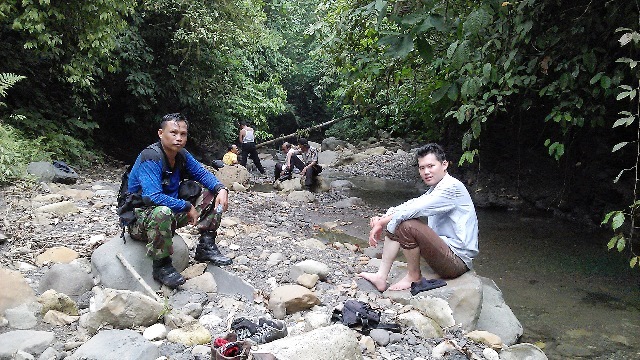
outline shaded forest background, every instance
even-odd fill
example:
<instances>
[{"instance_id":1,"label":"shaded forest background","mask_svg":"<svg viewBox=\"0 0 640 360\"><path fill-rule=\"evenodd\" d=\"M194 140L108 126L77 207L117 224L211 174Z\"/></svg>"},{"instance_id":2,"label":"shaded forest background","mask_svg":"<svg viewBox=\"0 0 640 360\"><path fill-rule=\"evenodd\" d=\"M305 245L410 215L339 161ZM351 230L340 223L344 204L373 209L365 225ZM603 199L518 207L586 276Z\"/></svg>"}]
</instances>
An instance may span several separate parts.
<instances>
[{"instance_id":1,"label":"shaded forest background","mask_svg":"<svg viewBox=\"0 0 640 360\"><path fill-rule=\"evenodd\" d=\"M0 0L0 184L20 178L28 160L59 159L81 168L104 160L106 155L128 161L154 139L158 121L167 112L183 112L191 122L189 149L202 157L208 151L219 157L225 145L235 140L239 121L252 121L262 141L346 115L353 115L321 133L303 134L315 138L333 136L354 142L384 132L416 142L436 141L445 145L471 185L508 189L536 207L568 214L586 223L599 224L603 219L615 232L610 246L622 250L634 239L637 177L639 96L638 49L639 5L637 1L537 0L507 1L439 0L364 0L243 0L239 1L113 0L54 2L47 0ZM632 267L639 260L631 248Z\"/></svg>"}]
</instances>

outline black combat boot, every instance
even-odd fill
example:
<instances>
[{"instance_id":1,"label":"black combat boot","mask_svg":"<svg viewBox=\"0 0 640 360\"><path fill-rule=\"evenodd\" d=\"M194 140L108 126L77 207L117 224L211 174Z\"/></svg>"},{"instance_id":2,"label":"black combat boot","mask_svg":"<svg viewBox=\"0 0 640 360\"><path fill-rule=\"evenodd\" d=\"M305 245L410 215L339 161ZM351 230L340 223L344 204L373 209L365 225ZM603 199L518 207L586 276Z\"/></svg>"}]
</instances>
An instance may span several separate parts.
<instances>
[{"instance_id":1,"label":"black combat boot","mask_svg":"<svg viewBox=\"0 0 640 360\"><path fill-rule=\"evenodd\" d=\"M173 267L171 257L167 257L156 260L153 260L153 270L152 274L154 279L172 289L174 289L181 285L185 283L185 278Z\"/></svg>"},{"instance_id":2,"label":"black combat boot","mask_svg":"<svg viewBox=\"0 0 640 360\"><path fill-rule=\"evenodd\" d=\"M199 242L197 246L196 251L194 258L199 261L210 261L212 264L220 266L223 265L230 265L233 260L223 255L222 255L215 242L216 235L215 232L210 231L206 231L201 234Z\"/></svg>"}]
</instances>

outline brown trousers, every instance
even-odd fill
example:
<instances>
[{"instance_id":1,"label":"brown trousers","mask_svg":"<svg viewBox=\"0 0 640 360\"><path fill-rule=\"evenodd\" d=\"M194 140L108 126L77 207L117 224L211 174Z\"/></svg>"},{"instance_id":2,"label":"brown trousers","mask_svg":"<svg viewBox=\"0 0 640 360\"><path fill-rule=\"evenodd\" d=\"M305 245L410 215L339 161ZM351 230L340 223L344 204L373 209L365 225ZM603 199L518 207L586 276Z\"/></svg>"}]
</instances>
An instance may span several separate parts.
<instances>
[{"instance_id":1,"label":"brown trousers","mask_svg":"<svg viewBox=\"0 0 640 360\"><path fill-rule=\"evenodd\" d=\"M434 271L444 279L450 279L455 278L463 274L469 270L466 265L451 249L428 225L417 219L412 219L401 222L396 228L395 234L391 234L387 230L386 235L390 240L397 241L403 249L414 249L419 246L421 256Z\"/></svg>"}]
</instances>

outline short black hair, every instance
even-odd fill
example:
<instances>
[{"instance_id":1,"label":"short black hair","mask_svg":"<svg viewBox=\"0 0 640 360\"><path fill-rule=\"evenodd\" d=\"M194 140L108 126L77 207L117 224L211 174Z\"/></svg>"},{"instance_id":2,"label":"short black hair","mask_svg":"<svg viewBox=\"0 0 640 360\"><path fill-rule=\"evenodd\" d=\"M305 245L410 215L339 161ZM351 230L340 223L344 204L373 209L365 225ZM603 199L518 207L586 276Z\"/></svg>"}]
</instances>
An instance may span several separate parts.
<instances>
[{"instance_id":1,"label":"short black hair","mask_svg":"<svg viewBox=\"0 0 640 360\"><path fill-rule=\"evenodd\" d=\"M418 149L417 154L417 158L419 159L429 154L433 154L440 163L446 161L446 155L444 149L439 145L435 143L429 143Z\"/></svg>"},{"instance_id":2,"label":"short black hair","mask_svg":"<svg viewBox=\"0 0 640 360\"><path fill-rule=\"evenodd\" d=\"M187 126L187 130L189 126L189 123L185 115L184 115L180 113L170 113L165 115L164 115L159 125L161 130L165 127L167 122L185 122Z\"/></svg>"},{"instance_id":3,"label":"short black hair","mask_svg":"<svg viewBox=\"0 0 640 360\"><path fill-rule=\"evenodd\" d=\"M298 141L298 145L302 146L309 147L309 143L307 139L305 138L300 138Z\"/></svg>"},{"instance_id":4,"label":"short black hair","mask_svg":"<svg viewBox=\"0 0 640 360\"><path fill-rule=\"evenodd\" d=\"M227 151L231 151L232 150L234 145L232 144L227 147Z\"/></svg>"}]
</instances>

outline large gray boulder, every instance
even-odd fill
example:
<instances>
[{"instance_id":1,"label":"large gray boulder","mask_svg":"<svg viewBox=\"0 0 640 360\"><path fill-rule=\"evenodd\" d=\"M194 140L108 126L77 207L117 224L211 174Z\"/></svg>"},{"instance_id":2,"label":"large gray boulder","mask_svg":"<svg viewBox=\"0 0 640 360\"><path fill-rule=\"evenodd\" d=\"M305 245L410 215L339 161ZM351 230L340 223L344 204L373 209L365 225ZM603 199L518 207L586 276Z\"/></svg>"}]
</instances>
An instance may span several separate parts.
<instances>
[{"instance_id":1,"label":"large gray boulder","mask_svg":"<svg viewBox=\"0 0 640 360\"><path fill-rule=\"evenodd\" d=\"M510 308L505 302L501 291L492 279L480 277L483 285L483 302L482 307L477 324L476 329L480 330L484 330L499 336L505 345L509 346L516 343L523 333L523 327Z\"/></svg>"},{"instance_id":2,"label":"large gray boulder","mask_svg":"<svg viewBox=\"0 0 640 360\"><path fill-rule=\"evenodd\" d=\"M153 298L139 292L124 290L111 289L107 288L103 290L98 287L94 290L95 294L91 301L90 312L82 315L79 323L82 328L93 334L104 325L108 325L120 329L124 329L136 326L149 326L155 324L160 317L164 309L164 305Z\"/></svg>"},{"instance_id":3,"label":"large gray boulder","mask_svg":"<svg viewBox=\"0 0 640 360\"><path fill-rule=\"evenodd\" d=\"M419 293L419 295L444 299L448 304L452 311L456 323L461 325L467 331L475 330L482 306L483 298L483 289L482 282L474 271L470 271L455 279L448 279L446 286ZM413 298L409 290L399 291L392 291L386 290L383 295L397 302L404 304L409 304ZM392 283L400 279L406 271L406 263L396 261L392 267L390 281ZM424 277L431 277L435 276L434 272L424 263L421 268ZM379 259L371 259L370 265L379 265Z\"/></svg>"},{"instance_id":4,"label":"large gray boulder","mask_svg":"<svg viewBox=\"0 0 640 360\"><path fill-rule=\"evenodd\" d=\"M147 293L145 289L125 267L116 255L120 253L132 266L151 288L155 290L160 289L161 284L153 279L152 274L152 259L146 255L146 243L133 240L126 234L126 243L124 243L122 238L118 237L113 238L96 249L91 256L91 261L93 273L97 276L104 287L127 290L138 291ZM174 252L172 258L174 267L180 272L184 270L188 265L189 259L189 250L184 240L178 235L173 236L173 248Z\"/></svg>"},{"instance_id":5,"label":"large gray boulder","mask_svg":"<svg viewBox=\"0 0 640 360\"><path fill-rule=\"evenodd\" d=\"M65 294L74 299L76 299L83 294L88 291L94 286L93 277L76 264L54 264L44 275L39 284L38 288L38 292L42 294L51 289L55 290L56 292Z\"/></svg>"},{"instance_id":6,"label":"large gray boulder","mask_svg":"<svg viewBox=\"0 0 640 360\"><path fill-rule=\"evenodd\" d=\"M340 140L334 137L330 137L323 139L321 146L321 151L323 152L328 150L333 151L334 151L339 147L347 147L347 142L343 140Z\"/></svg>"},{"instance_id":7,"label":"large gray boulder","mask_svg":"<svg viewBox=\"0 0 640 360\"><path fill-rule=\"evenodd\" d=\"M260 346L257 352L264 353L270 353L280 360L359 360L363 359L355 331L352 330L341 324L336 324L331 326L319 328L309 332L294 336L289 336Z\"/></svg>"},{"instance_id":8,"label":"large gray boulder","mask_svg":"<svg viewBox=\"0 0 640 360\"><path fill-rule=\"evenodd\" d=\"M54 341L55 337L53 332L26 330L16 330L0 334L0 360L5 360L13 359L13 354L18 351L23 351L36 356L45 351Z\"/></svg>"},{"instance_id":9,"label":"large gray boulder","mask_svg":"<svg viewBox=\"0 0 640 360\"><path fill-rule=\"evenodd\" d=\"M226 187L230 188L233 184L235 182L242 184L247 184L250 178L250 174L246 168L241 165L228 165L214 172L214 174L219 181L223 183Z\"/></svg>"},{"instance_id":10,"label":"large gray boulder","mask_svg":"<svg viewBox=\"0 0 640 360\"><path fill-rule=\"evenodd\" d=\"M48 162L33 162L27 165L27 173L36 176L40 181L47 182L51 182L69 184L73 184L77 182L78 178L78 174L71 168L62 163L58 163L58 166Z\"/></svg>"},{"instance_id":11,"label":"large gray boulder","mask_svg":"<svg viewBox=\"0 0 640 360\"><path fill-rule=\"evenodd\" d=\"M71 360L154 360L160 357L158 347L138 333L131 330L104 330L99 333L77 349L68 359Z\"/></svg>"}]
</instances>

